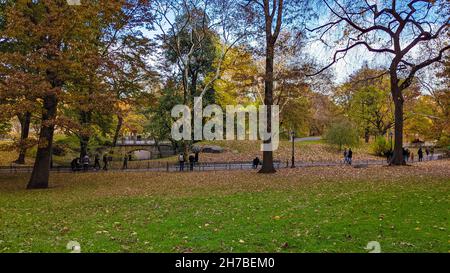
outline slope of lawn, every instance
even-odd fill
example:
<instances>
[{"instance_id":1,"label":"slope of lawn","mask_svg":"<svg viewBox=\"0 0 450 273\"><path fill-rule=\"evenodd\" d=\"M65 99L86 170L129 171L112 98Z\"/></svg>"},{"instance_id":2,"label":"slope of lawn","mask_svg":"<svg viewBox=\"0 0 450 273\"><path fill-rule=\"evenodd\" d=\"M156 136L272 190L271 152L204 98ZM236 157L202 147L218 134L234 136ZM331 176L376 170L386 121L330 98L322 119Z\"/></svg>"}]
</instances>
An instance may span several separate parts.
<instances>
[{"instance_id":1,"label":"slope of lawn","mask_svg":"<svg viewBox=\"0 0 450 273\"><path fill-rule=\"evenodd\" d=\"M221 154L202 154L200 158L204 161L248 161L258 156L262 159L261 145L261 141L250 141L224 141L204 142L199 144L200 146L205 145L213 145L223 147L225 151ZM323 141L307 141L305 142L299 142L295 143L295 152L296 160L301 161L340 161L343 157L343 151L339 151L338 149L327 144ZM370 144L361 143L358 147L353 148L355 160L382 160L384 159L373 155L370 148ZM291 159L292 143L288 141L280 141L279 148L274 153L274 159L284 162Z\"/></svg>"},{"instance_id":2,"label":"slope of lawn","mask_svg":"<svg viewBox=\"0 0 450 273\"><path fill-rule=\"evenodd\" d=\"M202 146L212 145L222 147L225 152L218 154L210 154L204 153L200 154L200 162L224 162L241 161L250 162L258 155L262 160L261 141L215 141L213 142L202 142L195 145ZM305 142L297 142L295 146L296 161L341 161L344 153L322 141L307 141ZM159 164L164 167L167 162L174 163L178 161L178 156L152 160L130 161L129 168L136 168L159 167ZM377 157L371 154L370 144L361 143L358 147L354 148L354 160L384 160L383 158ZM280 141L280 145L278 150L274 152L274 159L284 163L288 160L291 160L291 154L292 144L288 141ZM67 149L65 156L54 156L53 159L55 166L69 166L72 159L79 156L74 150ZM13 161L17 159L17 151L12 150L4 151L0 150L0 166L10 166ZM122 168L122 162L121 158L125 154L125 150L119 147L114 149L115 161L110 163L110 167L117 169ZM27 166L33 166L34 160L35 148L29 150L27 158ZM2 141L0 143L0 149L2 146ZM4 147L7 142L3 142ZM73 143L72 147L77 147Z\"/></svg>"},{"instance_id":3,"label":"slope of lawn","mask_svg":"<svg viewBox=\"0 0 450 273\"><path fill-rule=\"evenodd\" d=\"M379 241L384 252L448 252L450 248L450 161L440 161L413 166L396 168L376 167L366 169L342 168L313 168L281 171L275 175L264 176L251 172L217 172L182 174L174 173L120 173L54 174L51 179L51 190L29 191L24 190L27 177L23 175L0 175L0 252L65 252L68 241L79 241L83 252L365 252L364 248L369 241Z\"/></svg>"}]
</instances>

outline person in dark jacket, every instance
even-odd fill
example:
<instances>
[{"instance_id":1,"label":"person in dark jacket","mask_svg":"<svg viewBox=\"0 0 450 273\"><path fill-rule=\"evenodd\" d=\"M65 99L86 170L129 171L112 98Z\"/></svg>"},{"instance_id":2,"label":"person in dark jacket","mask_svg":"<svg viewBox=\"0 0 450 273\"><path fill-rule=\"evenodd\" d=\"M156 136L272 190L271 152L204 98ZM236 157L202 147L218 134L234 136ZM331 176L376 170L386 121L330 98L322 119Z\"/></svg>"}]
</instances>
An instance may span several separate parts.
<instances>
[{"instance_id":1,"label":"person in dark jacket","mask_svg":"<svg viewBox=\"0 0 450 273\"><path fill-rule=\"evenodd\" d=\"M423 154L424 156L422 148L420 147L418 151L419 162L422 162L423 160Z\"/></svg>"},{"instance_id":2,"label":"person in dark jacket","mask_svg":"<svg viewBox=\"0 0 450 273\"><path fill-rule=\"evenodd\" d=\"M390 163L393 155L393 151L391 150L390 150L386 152L387 163Z\"/></svg>"},{"instance_id":3,"label":"person in dark jacket","mask_svg":"<svg viewBox=\"0 0 450 273\"><path fill-rule=\"evenodd\" d=\"M72 160L71 164L71 168L73 172L75 172L79 170L80 170L80 159L78 158L76 158Z\"/></svg>"},{"instance_id":4,"label":"person in dark jacket","mask_svg":"<svg viewBox=\"0 0 450 273\"><path fill-rule=\"evenodd\" d=\"M101 169L100 160L100 156L97 154L96 153L94 160L94 169L99 170Z\"/></svg>"},{"instance_id":5,"label":"person in dark jacket","mask_svg":"<svg viewBox=\"0 0 450 273\"><path fill-rule=\"evenodd\" d=\"M190 171L194 171L195 160L195 156L194 155L190 155L189 157Z\"/></svg>"},{"instance_id":6,"label":"person in dark jacket","mask_svg":"<svg viewBox=\"0 0 450 273\"><path fill-rule=\"evenodd\" d=\"M123 162L123 166L122 169L124 170L128 169L128 165L129 157L130 156L126 155L125 154Z\"/></svg>"},{"instance_id":7,"label":"person in dark jacket","mask_svg":"<svg viewBox=\"0 0 450 273\"><path fill-rule=\"evenodd\" d=\"M108 169L108 158L107 154L104 154L103 157L103 165L104 163L103 168L103 170L107 171Z\"/></svg>"},{"instance_id":8,"label":"person in dark jacket","mask_svg":"<svg viewBox=\"0 0 450 273\"><path fill-rule=\"evenodd\" d=\"M260 157L256 157L253 161L253 169L257 169L260 164L261 164L261 162L259 158Z\"/></svg>"},{"instance_id":9,"label":"person in dark jacket","mask_svg":"<svg viewBox=\"0 0 450 273\"><path fill-rule=\"evenodd\" d=\"M351 165L352 165L353 153L352 149L350 148L348 151L348 156L347 154L348 160L348 164Z\"/></svg>"},{"instance_id":10,"label":"person in dark jacket","mask_svg":"<svg viewBox=\"0 0 450 273\"><path fill-rule=\"evenodd\" d=\"M195 163L198 163L199 161L199 153L197 150L195 153Z\"/></svg>"}]
</instances>

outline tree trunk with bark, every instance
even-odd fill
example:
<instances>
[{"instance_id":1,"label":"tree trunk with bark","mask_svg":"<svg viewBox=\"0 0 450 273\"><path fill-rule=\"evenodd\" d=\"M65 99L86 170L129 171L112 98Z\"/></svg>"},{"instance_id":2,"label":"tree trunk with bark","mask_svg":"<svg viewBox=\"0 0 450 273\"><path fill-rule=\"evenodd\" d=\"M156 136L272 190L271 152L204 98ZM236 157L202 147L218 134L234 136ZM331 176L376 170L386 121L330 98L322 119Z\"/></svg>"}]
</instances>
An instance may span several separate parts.
<instances>
[{"instance_id":1,"label":"tree trunk with bark","mask_svg":"<svg viewBox=\"0 0 450 273\"><path fill-rule=\"evenodd\" d=\"M264 102L267 108L267 133L272 134L272 106L274 102L273 100L274 78L274 66L275 46L282 27L283 17L283 0L274 1L264 0L263 5L265 25L266 47L266 60L265 83L265 97ZM273 162L273 150L263 152L263 166L259 173L275 173L276 171ZM265 144L272 144L272 139L263 142Z\"/></svg>"},{"instance_id":2,"label":"tree trunk with bark","mask_svg":"<svg viewBox=\"0 0 450 273\"><path fill-rule=\"evenodd\" d=\"M18 159L14 163L19 164L24 165L25 163L27 148L27 142L29 135L31 119L31 113L29 112L24 113L26 114L19 114L18 117L20 122L21 128L21 136L20 141L19 154Z\"/></svg>"},{"instance_id":3,"label":"tree trunk with bark","mask_svg":"<svg viewBox=\"0 0 450 273\"><path fill-rule=\"evenodd\" d=\"M38 148L37 152L34 166L32 174L28 184L27 189L44 189L48 188L49 175L51 164L51 159L53 140L55 126L55 122L57 111L57 107L58 101L56 95L52 94L53 95L48 95L44 98L43 103L42 123L40 131Z\"/></svg>"},{"instance_id":4,"label":"tree trunk with bark","mask_svg":"<svg viewBox=\"0 0 450 273\"><path fill-rule=\"evenodd\" d=\"M391 165L402 165L406 164L403 157L403 119L404 121L403 114L404 116L403 110L404 100L401 89L396 85L391 87L392 91L393 101L394 99L395 113L395 126L394 133L395 131L394 148L394 154L391 160Z\"/></svg>"},{"instance_id":5,"label":"tree trunk with bark","mask_svg":"<svg viewBox=\"0 0 450 273\"><path fill-rule=\"evenodd\" d=\"M267 132L270 134L272 131L272 123L271 125L272 117L273 93L274 83L274 79L273 75L274 71L274 52L275 42L272 37L267 39L266 58L266 62L265 85L265 98L264 102L267 107ZM262 168L259 173L276 173L276 171L273 162L273 151L263 151L263 161ZM272 139L267 140L263 142L266 144L271 144Z\"/></svg>"},{"instance_id":6,"label":"tree trunk with bark","mask_svg":"<svg viewBox=\"0 0 450 273\"><path fill-rule=\"evenodd\" d=\"M80 138L80 157L81 159L88 154L88 147L90 139L89 132L87 131L83 131L85 132L82 132L79 138ZM91 112L87 111L81 111L80 116L81 117L80 122L83 127L88 129L89 131L89 125L91 122Z\"/></svg>"},{"instance_id":7,"label":"tree trunk with bark","mask_svg":"<svg viewBox=\"0 0 450 273\"><path fill-rule=\"evenodd\" d=\"M364 134L365 142L367 145L370 141L370 132L369 128L366 128Z\"/></svg>"},{"instance_id":8,"label":"tree trunk with bark","mask_svg":"<svg viewBox=\"0 0 450 273\"><path fill-rule=\"evenodd\" d=\"M118 120L118 124L117 124L113 140L112 147L116 147L117 145L118 140L123 123L123 118L120 114L118 115L117 116Z\"/></svg>"}]
</instances>

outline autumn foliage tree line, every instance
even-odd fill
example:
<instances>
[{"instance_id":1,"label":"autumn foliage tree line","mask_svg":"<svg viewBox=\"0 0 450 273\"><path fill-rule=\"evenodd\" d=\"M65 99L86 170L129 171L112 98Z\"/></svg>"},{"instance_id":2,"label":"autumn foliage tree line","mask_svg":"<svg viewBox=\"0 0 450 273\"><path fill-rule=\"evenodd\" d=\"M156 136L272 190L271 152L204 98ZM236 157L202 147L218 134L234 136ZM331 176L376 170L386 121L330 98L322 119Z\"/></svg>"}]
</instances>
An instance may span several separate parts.
<instances>
[{"instance_id":1,"label":"autumn foliage tree line","mask_svg":"<svg viewBox=\"0 0 450 273\"><path fill-rule=\"evenodd\" d=\"M449 143L449 28L449 1L380 1L376 4L370 1L234 0L152 0L82 1L82 6L71 6L64 0L43 0L37 1L17 0L0 2L0 133L7 134L13 125L19 128L12 147L18 151L17 163L23 164L28 150L36 149L34 168L28 187L32 189L48 187L49 172L55 147L55 133L76 139L81 157L91 152L94 146L113 147L122 136L130 133L144 135L158 142L170 140L180 150L189 148L190 143L172 141L170 137L171 126L174 121L170 114L173 105L184 104L194 108L194 97L203 97L203 104L234 105L279 105L281 110L281 132L287 138L293 130L297 136L322 135L334 124L342 123L351 124L349 130L357 129L358 136L367 139L385 136L391 131L395 132L395 155L392 164L401 164L403 141L408 138L434 139ZM336 84L331 67L351 51L361 48L386 60L384 65L365 64L343 83ZM262 173L274 173L272 152L264 152ZM307 48L320 43L333 55L319 58Z\"/></svg>"}]
</instances>

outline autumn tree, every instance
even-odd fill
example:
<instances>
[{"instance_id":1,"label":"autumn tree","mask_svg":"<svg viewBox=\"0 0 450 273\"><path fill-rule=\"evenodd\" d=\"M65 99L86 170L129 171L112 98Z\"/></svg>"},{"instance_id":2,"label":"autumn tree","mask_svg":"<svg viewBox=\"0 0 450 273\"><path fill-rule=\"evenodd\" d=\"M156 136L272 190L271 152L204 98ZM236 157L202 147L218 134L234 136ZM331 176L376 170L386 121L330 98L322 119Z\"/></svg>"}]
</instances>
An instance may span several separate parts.
<instances>
[{"instance_id":1,"label":"autumn tree","mask_svg":"<svg viewBox=\"0 0 450 273\"><path fill-rule=\"evenodd\" d=\"M296 25L298 32L298 27L302 19L306 14L305 6L303 1L289 0L247 0L243 1L243 8L246 13L249 21L248 26L255 28L254 33L264 33L263 37L264 43L265 69L264 84L265 88L264 93L264 103L267 107L267 132L272 134L272 107L274 104L274 68L275 50L277 42L283 26ZM259 173L276 173L273 162L273 151L263 151L263 166ZM264 143L271 146L272 140L270 139Z\"/></svg>"},{"instance_id":2,"label":"autumn tree","mask_svg":"<svg viewBox=\"0 0 450 273\"><path fill-rule=\"evenodd\" d=\"M33 72L32 68L26 66L26 63L15 62L13 67L9 61L10 58L15 58L14 54L22 54L28 51L38 50L36 46L20 39L10 39L6 36L4 31L7 26L7 10L12 7L13 1L3 1L0 4L0 30L2 34L2 38L0 44L0 57L4 66L1 66L0 79L0 100L3 106L2 113L3 119L9 120L15 116L19 120L20 128L20 135L14 146L16 146L19 152L18 159L14 162L17 164L25 164L25 160L27 149L35 143L29 140L29 136L32 113L35 109L36 98L29 94L28 90L33 87L33 82L22 78L23 74Z\"/></svg>"},{"instance_id":3,"label":"autumn tree","mask_svg":"<svg viewBox=\"0 0 450 273\"><path fill-rule=\"evenodd\" d=\"M408 88L420 71L441 60L450 48L449 42L445 38L449 29L450 2L446 0L438 1L427 1L415 0L405 1L387 0L374 3L370 1L353 1L325 0L321 2L327 7L329 19L327 23L310 30L317 34L319 40L324 41L335 38L341 41L343 47L335 51L331 63L314 74L319 73L330 67L339 60L345 57L349 51L358 47L362 47L369 51L385 58L388 63L387 69L390 77L390 89L395 107L395 149L391 164L396 165L405 164L402 156L404 123L404 90Z\"/></svg>"},{"instance_id":4,"label":"autumn tree","mask_svg":"<svg viewBox=\"0 0 450 273\"><path fill-rule=\"evenodd\" d=\"M333 95L334 99L342 108L345 114L349 116L360 128L367 143L371 135L382 136L386 134L394 125L394 109L389 88L389 79L386 75L380 76L383 72L379 70L366 67L357 71L348 81L337 88Z\"/></svg>"},{"instance_id":5,"label":"autumn tree","mask_svg":"<svg viewBox=\"0 0 450 273\"><path fill-rule=\"evenodd\" d=\"M359 132L352 123L347 120L343 120L332 124L326 131L325 138L328 143L332 145L336 145L340 151L345 147L343 146L353 147L359 143Z\"/></svg>"},{"instance_id":6,"label":"autumn tree","mask_svg":"<svg viewBox=\"0 0 450 273\"><path fill-rule=\"evenodd\" d=\"M36 98L41 112L41 121L38 147L33 171L28 185L28 189L47 188L55 127L59 125L63 128L71 125L67 119L59 115L60 106L76 102L76 95L83 97L89 96L89 92L81 94L75 92L81 89L73 87L81 83L88 89L98 87L89 80L81 82L79 80L91 77L101 61L98 52L102 27L98 25L101 21L96 18L106 19L111 24L121 18L115 15L122 13L128 3L122 2L101 1L85 3L81 6L69 6L66 1L23 1L14 2L6 11L6 26L1 35L7 39L21 41L28 45L33 45L36 50L26 50L3 56L9 69L6 75L8 79L20 80L32 84L32 88L26 90L29 96ZM21 70L21 65L30 68L25 71ZM131 1L141 5L144 1ZM22 88L23 85L16 85Z\"/></svg>"},{"instance_id":7,"label":"autumn tree","mask_svg":"<svg viewBox=\"0 0 450 273\"><path fill-rule=\"evenodd\" d=\"M63 60L69 57L62 52L67 49L68 41L66 37L68 30L72 28L70 19L74 19L74 13L67 8L67 4L62 1L47 2L39 1L32 2L26 1L17 1L8 8L5 14L6 18L6 26L2 36L12 40L24 41L28 44L36 45L37 50L18 53L14 53L8 58L8 62L14 69L8 73L15 76L21 72L24 79L33 79L36 83L31 91L33 96L42 104L41 124L38 148L33 172L28 187L29 189L40 188L47 188L51 156L53 137L57 112L58 98L62 91L64 76L61 72L64 64ZM18 70L22 63L32 69L32 73Z\"/></svg>"},{"instance_id":8,"label":"autumn tree","mask_svg":"<svg viewBox=\"0 0 450 273\"><path fill-rule=\"evenodd\" d=\"M152 31L154 18L149 1L128 1L124 6L121 12L117 14L114 23L106 26L102 33L102 46L100 54L104 60L99 73L107 86L108 92L114 100L113 105L113 111L115 115L115 128L113 133L112 146L115 146L122 133L126 117L129 113L128 109L146 107L148 102L152 97L151 91L158 83L157 79L158 75L154 70L149 60L149 56L156 51L155 43L147 37L143 32L144 27Z\"/></svg>"}]
</instances>

